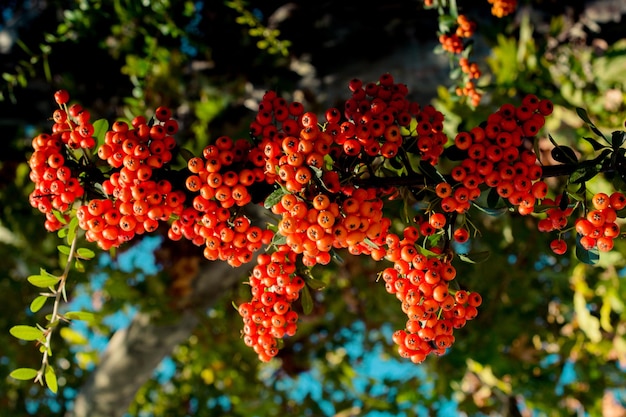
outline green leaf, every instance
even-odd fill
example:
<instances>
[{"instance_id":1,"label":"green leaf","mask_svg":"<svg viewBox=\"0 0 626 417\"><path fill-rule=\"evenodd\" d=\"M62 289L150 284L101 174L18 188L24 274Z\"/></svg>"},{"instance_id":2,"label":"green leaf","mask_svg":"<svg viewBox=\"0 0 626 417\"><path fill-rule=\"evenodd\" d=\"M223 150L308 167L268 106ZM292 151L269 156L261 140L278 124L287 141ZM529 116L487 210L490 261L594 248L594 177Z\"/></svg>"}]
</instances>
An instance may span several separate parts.
<instances>
[{"instance_id":1,"label":"green leaf","mask_svg":"<svg viewBox=\"0 0 626 417\"><path fill-rule=\"evenodd\" d=\"M47 365L45 370L44 377L46 384L50 390L51 391L56 394L58 390L58 387L57 378L55 374L54 370L51 365Z\"/></svg>"},{"instance_id":2,"label":"green leaf","mask_svg":"<svg viewBox=\"0 0 626 417\"><path fill-rule=\"evenodd\" d=\"M590 143L593 148L596 151L605 148L606 146L601 144L601 143L594 139L589 137L583 137L583 139Z\"/></svg>"},{"instance_id":3,"label":"green leaf","mask_svg":"<svg viewBox=\"0 0 626 417\"><path fill-rule=\"evenodd\" d=\"M40 288L48 288L56 285L59 280L59 278L48 273L42 270L40 275L33 275L28 277L27 280L33 285Z\"/></svg>"},{"instance_id":4,"label":"green leaf","mask_svg":"<svg viewBox=\"0 0 626 417\"><path fill-rule=\"evenodd\" d=\"M591 120L589 118L587 113L585 109L578 107L576 107L576 112L581 119L586 123L588 124L592 124Z\"/></svg>"},{"instance_id":5,"label":"green leaf","mask_svg":"<svg viewBox=\"0 0 626 417\"><path fill-rule=\"evenodd\" d=\"M41 295L40 295L33 300L30 305L30 310L34 313L38 312L45 304L46 300L47 301L48 297Z\"/></svg>"},{"instance_id":6,"label":"green leaf","mask_svg":"<svg viewBox=\"0 0 626 417\"><path fill-rule=\"evenodd\" d=\"M326 287L326 283L310 276L305 276L305 281L308 286L314 290L320 290Z\"/></svg>"},{"instance_id":7,"label":"green leaf","mask_svg":"<svg viewBox=\"0 0 626 417\"><path fill-rule=\"evenodd\" d=\"M497 187L491 187L491 188L487 196L487 206L490 210L497 209L498 204L501 200L500 196L497 191Z\"/></svg>"},{"instance_id":8,"label":"green leaf","mask_svg":"<svg viewBox=\"0 0 626 417\"><path fill-rule=\"evenodd\" d=\"M558 162L566 164L569 163L577 163L578 159L573 149L567 146L559 145L551 150L551 154L552 158Z\"/></svg>"},{"instance_id":9,"label":"green leaf","mask_svg":"<svg viewBox=\"0 0 626 417\"><path fill-rule=\"evenodd\" d=\"M304 286L301 293L301 303L304 314L308 315L309 314L313 311L313 301L309 288L306 286Z\"/></svg>"},{"instance_id":10,"label":"green leaf","mask_svg":"<svg viewBox=\"0 0 626 417\"><path fill-rule=\"evenodd\" d=\"M180 154L185 160L186 161L188 161L194 157L196 156L190 150L181 147L179 150Z\"/></svg>"},{"instance_id":11,"label":"green leaf","mask_svg":"<svg viewBox=\"0 0 626 417\"><path fill-rule=\"evenodd\" d=\"M28 341L32 341L42 339L44 335L42 330L32 326L22 325L15 325L10 330L10 334L18 339Z\"/></svg>"},{"instance_id":12,"label":"green leaf","mask_svg":"<svg viewBox=\"0 0 626 417\"><path fill-rule=\"evenodd\" d=\"M419 168L422 173L436 182L446 182L445 178L442 175L433 165L420 159Z\"/></svg>"},{"instance_id":13,"label":"green leaf","mask_svg":"<svg viewBox=\"0 0 626 417\"><path fill-rule=\"evenodd\" d=\"M459 257L462 261L470 263L480 263L486 261L489 257L491 252L487 251L479 251L481 252L476 252L465 254L458 254Z\"/></svg>"},{"instance_id":14,"label":"green leaf","mask_svg":"<svg viewBox=\"0 0 626 417\"><path fill-rule=\"evenodd\" d=\"M95 257L95 253L93 250L86 248L77 248L76 253L79 258L86 259L91 259Z\"/></svg>"},{"instance_id":15,"label":"green leaf","mask_svg":"<svg viewBox=\"0 0 626 417\"><path fill-rule=\"evenodd\" d=\"M589 118L587 113L586 110L576 107L576 111L578 115L589 127L596 135L605 139L606 141L606 138L602 132L600 132L598 128L593 124Z\"/></svg>"},{"instance_id":16,"label":"green leaf","mask_svg":"<svg viewBox=\"0 0 626 417\"><path fill-rule=\"evenodd\" d=\"M585 250L580 243L581 235L577 233L576 242L576 248L575 252L577 259L586 264L593 265L597 264L599 260L599 252L597 248L593 248L592 250Z\"/></svg>"},{"instance_id":17,"label":"green leaf","mask_svg":"<svg viewBox=\"0 0 626 417\"><path fill-rule=\"evenodd\" d=\"M612 133L611 142L612 146L615 150L619 148L623 145L626 140L626 132L622 131L615 131Z\"/></svg>"},{"instance_id":18,"label":"green leaf","mask_svg":"<svg viewBox=\"0 0 626 417\"><path fill-rule=\"evenodd\" d=\"M105 119L97 119L93 124L94 131L93 136L96 140L96 143L100 145L104 143L105 135L109 127L109 122Z\"/></svg>"},{"instance_id":19,"label":"green leaf","mask_svg":"<svg viewBox=\"0 0 626 417\"><path fill-rule=\"evenodd\" d=\"M38 371L34 369L30 368L20 368L13 370L10 374L11 377L18 380L29 380L34 379L37 375Z\"/></svg>"},{"instance_id":20,"label":"green leaf","mask_svg":"<svg viewBox=\"0 0 626 417\"><path fill-rule=\"evenodd\" d=\"M67 224L67 220L65 218L62 214L62 213L57 210L52 210L52 212L55 218L62 224Z\"/></svg>"},{"instance_id":21,"label":"green leaf","mask_svg":"<svg viewBox=\"0 0 626 417\"><path fill-rule=\"evenodd\" d=\"M279 188L275 190L265 199L264 206L267 210L268 209L272 208L274 205L278 204L283 196L289 192L282 188Z\"/></svg>"},{"instance_id":22,"label":"green leaf","mask_svg":"<svg viewBox=\"0 0 626 417\"><path fill-rule=\"evenodd\" d=\"M67 242L71 244L75 238L76 237L76 233L78 226L78 218L75 216L73 216L68 226Z\"/></svg>"},{"instance_id":23,"label":"green leaf","mask_svg":"<svg viewBox=\"0 0 626 417\"><path fill-rule=\"evenodd\" d=\"M322 178L323 174L323 170L322 170L319 168L313 166L309 166L309 170L310 168L313 172L316 178Z\"/></svg>"},{"instance_id":24,"label":"green leaf","mask_svg":"<svg viewBox=\"0 0 626 417\"><path fill-rule=\"evenodd\" d=\"M60 331L60 336L64 339L70 344L75 346L80 345L85 345L88 343L88 339L79 332L69 327L63 327Z\"/></svg>"},{"instance_id":25,"label":"green leaf","mask_svg":"<svg viewBox=\"0 0 626 417\"><path fill-rule=\"evenodd\" d=\"M58 251L62 254L69 256L71 252L71 248L69 246L63 245L58 245L57 248Z\"/></svg>"},{"instance_id":26,"label":"green leaf","mask_svg":"<svg viewBox=\"0 0 626 417\"><path fill-rule=\"evenodd\" d=\"M91 322L95 321L95 314L90 312L71 311L73 312L68 312L64 314L64 317L71 320L80 320L84 321Z\"/></svg>"}]
</instances>

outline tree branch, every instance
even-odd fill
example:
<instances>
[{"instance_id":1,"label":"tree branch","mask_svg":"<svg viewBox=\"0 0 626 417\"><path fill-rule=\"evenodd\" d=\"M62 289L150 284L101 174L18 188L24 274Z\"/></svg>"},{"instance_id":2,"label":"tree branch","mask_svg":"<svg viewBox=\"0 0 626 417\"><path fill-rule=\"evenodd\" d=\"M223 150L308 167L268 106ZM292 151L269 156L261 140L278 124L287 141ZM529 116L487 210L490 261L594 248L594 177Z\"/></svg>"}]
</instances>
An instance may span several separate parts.
<instances>
[{"instance_id":1,"label":"tree branch","mask_svg":"<svg viewBox=\"0 0 626 417\"><path fill-rule=\"evenodd\" d=\"M111 339L97 367L76 398L73 410L67 412L66 417L122 417L126 412L140 387L152 377L154 370L163 359L172 352L174 348L188 338L200 320L191 308L165 323L161 322L150 314L141 312L134 317L129 327L116 332ZM241 280L245 270L233 268L224 262L211 262L202 268L194 281L193 298L193 306L204 310L214 304L231 287Z\"/></svg>"}]
</instances>

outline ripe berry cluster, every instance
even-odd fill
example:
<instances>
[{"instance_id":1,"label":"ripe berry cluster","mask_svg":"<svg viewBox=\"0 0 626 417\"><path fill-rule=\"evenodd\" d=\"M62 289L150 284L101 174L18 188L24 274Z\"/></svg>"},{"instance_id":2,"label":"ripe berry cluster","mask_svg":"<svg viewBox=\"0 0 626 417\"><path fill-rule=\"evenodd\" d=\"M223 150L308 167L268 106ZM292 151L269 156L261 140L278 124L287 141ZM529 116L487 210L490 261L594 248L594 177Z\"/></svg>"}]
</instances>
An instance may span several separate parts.
<instances>
[{"instance_id":1,"label":"ripe berry cluster","mask_svg":"<svg viewBox=\"0 0 626 417\"><path fill-rule=\"evenodd\" d=\"M517 6L517 0L487 0L492 6L491 11L492 15L500 18L508 15L512 13L516 10Z\"/></svg>"},{"instance_id":2,"label":"ripe berry cluster","mask_svg":"<svg viewBox=\"0 0 626 417\"><path fill-rule=\"evenodd\" d=\"M519 107L505 103L481 125L457 134L446 155L455 155L458 163L445 175L436 171L448 140L443 130L444 115L431 106L422 106L408 99L408 88L386 73L369 84L353 78L348 85L350 94L342 109L329 108L320 119L298 102L289 102L273 91L265 92L250 128L251 140L220 136L203 149L202 155L188 158L181 177L171 177L178 125L167 107L157 107L153 122L139 115L129 123L118 121L103 135L98 164L90 156L95 143L88 113L78 105L66 106L70 96L62 90L55 95L62 111L55 111L53 133L38 135L33 141L34 152L30 160L31 176L36 186L30 202L46 214L46 228L56 231L74 211L87 239L107 250L168 223L167 235L172 241L184 238L203 248L205 259L224 261L235 267L257 259L249 281L252 299L238 306L244 323L244 342L255 350L261 360L268 361L278 353L283 337L296 333L298 314L292 307L306 284L303 269L328 264L336 250L392 263L380 273L387 291L397 297L407 318L406 327L393 335L402 356L421 363L430 353L441 354L454 343L454 331L476 316L481 296L449 284L457 277L450 242L466 243L469 238L468 223L459 220L485 190L525 216L536 211L536 202L553 206L539 225L540 231L562 231L572 210L560 208L560 198L546 199L547 188L531 144L552 109L552 103L528 94ZM576 223L583 247L609 250L620 229L615 222L617 211L626 206L626 197L619 193L593 196L594 209ZM384 212L386 201L400 197L402 181L379 187L392 171L411 173L416 165L427 178L446 178L433 186L422 183L407 185L415 196L423 192L426 209L419 205L414 221L398 235ZM263 228L253 223L241 209L264 199L264 206L277 216L276 225ZM459 18L459 36L470 36L474 28L466 18ZM476 74L477 68L464 61L468 75ZM559 238L554 251L565 251Z\"/></svg>"},{"instance_id":3,"label":"ripe berry cluster","mask_svg":"<svg viewBox=\"0 0 626 417\"><path fill-rule=\"evenodd\" d=\"M456 278L456 270L447 257L438 257L424 255L416 244L419 234L417 227L409 226L404 230L402 241L397 235L389 234L386 239L388 247L386 258L393 262L393 267L386 268L381 274L387 292L394 294L402 304L402 310L408 317L405 328L395 332L393 338L398 347L398 353L416 363L422 362L431 353L441 355L454 343L453 331L464 326L467 321L476 317L478 313L477 308L483 300L478 293L461 290L452 292L448 283ZM437 252L437 248L432 248Z\"/></svg>"},{"instance_id":4,"label":"ripe berry cluster","mask_svg":"<svg viewBox=\"0 0 626 417\"><path fill-rule=\"evenodd\" d=\"M97 155L110 166L109 176L101 183L104 196L90 199L77 209L80 228L86 231L86 240L97 243L103 250L118 246L133 239L135 235L153 232L158 228L160 222L167 222L172 215L179 215L183 209L185 195L182 190L175 190L168 179L155 179L154 172L170 163L176 143L174 136L178 130L178 124L171 116L171 109L161 106L155 110L155 123L149 125L145 117L139 115L133 119L130 125L123 121L116 121L104 136L104 142L98 149Z\"/></svg>"},{"instance_id":5,"label":"ripe berry cluster","mask_svg":"<svg viewBox=\"0 0 626 417\"><path fill-rule=\"evenodd\" d=\"M249 141L242 139L234 141L229 136L223 136L203 149L203 157L191 157L187 163L188 176L185 181L185 188L194 195L191 207L187 207L179 217L172 222L168 234L171 239L178 240L184 237L199 246L204 245L204 256L209 260L220 260L228 262L231 266L236 267L253 260L253 253L272 240L273 232L252 224L249 218L239 213L239 208L251 203L252 199L248 189L257 182L265 181L264 169L249 162L251 146Z\"/></svg>"},{"instance_id":6,"label":"ripe berry cluster","mask_svg":"<svg viewBox=\"0 0 626 417\"><path fill-rule=\"evenodd\" d=\"M533 95L527 95L522 101L522 105L517 107L511 104L505 104L497 111L489 116L484 126L477 126L468 131L459 132L454 139L456 148L465 152L467 156L461 163L453 168L450 173L453 184L441 183L436 186L436 192L441 201L441 207L444 212L465 213L470 205L481 193L479 187L483 184L496 190L498 195L516 208L520 214L525 215L532 213L537 200L544 198L547 192L547 185L541 180L542 168L537 162L536 156L529 146L545 122L545 117L553 111L550 100L540 99Z\"/></svg>"},{"instance_id":7,"label":"ripe berry cluster","mask_svg":"<svg viewBox=\"0 0 626 417\"><path fill-rule=\"evenodd\" d=\"M54 122L51 133L43 133L36 136L32 141L34 151L29 160L30 179L36 185L29 197L30 205L46 215L45 225L46 231L58 231L69 218L67 213L75 201L83 197L85 191L78 179L81 165L87 164L88 152L95 147L95 140L93 136L94 128L90 121L90 113L77 104L67 107L70 97L68 92L63 90L55 93L55 101L60 107L53 112L52 118Z\"/></svg>"},{"instance_id":8,"label":"ripe berry cluster","mask_svg":"<svg viewBox=\"0 0 626 417\"><path fill-rule=\"evenodd\" d=\"M351 156L360 156L367 161L367 157L382 156L387 159L396 157L401 148L408 149L419 155L421 159L435 165L443 151L443 147L447 142L447 138L443 131L443 114L430 105L421 107L418 103L407 100L408 90L405 84L395 83L391 74L383 74L378 81L365 84L359 79L350 80L349 86L352 96L346 101L344 113L347 120L339 124L339 132L335 133L337 127L332 123L340 123L338 119L329 119L330 125L326 125L326 131L332 134L336 143L342 146L345 154Z\"/></svg>"},{"instance_id":9,"label":"ripe berry cluster","mask_svg":"<svg viewBox=\"0 0 626 417\"><path fill-rule=\"evenodd\" d=\"M593 195L591 200L593 209L588 212L586 216L580 218L575 221L575 228L580 237L580 244L584 249L589 250L596 248L600 251L605 252L610 251L614 245L614 239L620 235L620 226L616 223L618 211L626 207L626 197L620 192L615 192L610 195L601 192Z\"/></svg>"},{"instance_id":10,"label":"ripe berry cluster","mask_svg":"<svg viewBox=\"0 0 626 417\"><path fill-rule=\"evenodd\" d=\"M271 254L264 253L257 256L257 264L253 269L249 282L253 300L239 304L238 310L243 320L244 325L243 329L244 343L248 346L253 348L261 361L267 362L278 353L281 339L286 336L293 336L297 329L298 313L292 309L292 304L298 299L305 282L296 269L296 253L292 251L288 245L279 245L276 251Z\"/></svg>"}]
</instances>

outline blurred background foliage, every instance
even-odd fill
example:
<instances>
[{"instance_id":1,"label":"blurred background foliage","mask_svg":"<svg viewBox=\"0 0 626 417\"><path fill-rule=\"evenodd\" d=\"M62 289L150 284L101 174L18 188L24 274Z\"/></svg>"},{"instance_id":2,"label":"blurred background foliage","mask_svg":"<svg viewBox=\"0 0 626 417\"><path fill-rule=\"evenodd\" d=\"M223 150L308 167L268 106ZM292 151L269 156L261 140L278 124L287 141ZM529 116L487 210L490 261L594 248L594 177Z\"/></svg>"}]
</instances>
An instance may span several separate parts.
<instances>
[{"instance_id":1,"label":"blurred background foliage","mask_svg":"<svg viewBox=\"0 0 626 417\"><path fill-rule=\"evenodd\" d=\"M594 153L579 137L592 135L573 109L583 106L604 133L623 128L625 109L626 36L619 2L520 1L517 14L499 20L490 15L488 2L458 1L460 10L479 23L474 53L485 73L478 85L486 92L481 105L472 110L450 94L447 63L431 53L437 41L437 12L423 9L421 1L397 0L366 5L358 1L297 2L80 0L76 1L31 1L2 3L0 118L5 146L0 157L0 374L0 416L62 415L98 361L102 346L115 329L110 318L140 309L164 316L175 313L175 299L190 285L186 280L198 266L198 257L181 266L188 272L175 275L137 263L121 264L105 255L71 276L70 289L90 300L83 308L99 311L101 320L87 328L68 327L57 335L55 361L61 372L59 395L53 397L43 388L6 377L16 366L38 367L39 353L8 335L11 325L37 322L27 308L36 291L25 280L41 267L58 272L57 237L45 232L41 216L28 203L29 183L27 161L32 136L49 128L55 89L64 88L97 118L128 119L163 105L172 107L181 125L178 142L195 154L219 135L245 136L258 99L270 88L319 112L347 97L347 80L356 77L371 81L387 70L409 86L416 101L433 104L445 114L447 135L476 126L503 103L519 101L527 92L551 99L556 107L545 128L561 144L572 146L586 159ZM513 216L488 217L476 212L470 217L481 232L464 251L490 251L491 257L482 264L456 263L459 283L484 295L479 317L458 332L451 352L417 366L397 358L390 334L405 324L399 304L376 279L383 265L344 254L344 264L315 268L314 276L328 285L316 293L314 313L303 317L296 336L287 340L278 360L263 366L239 338L240 319L231 305L246 299L246 287L237 286L203 316L202 323L140 390L129 412L132 416L191 415L275 416L282 415L448 415L463 412L469 415L591 415L624 416L626 349L625 245L622 241L594 267L577 263L572 256L555 257L549 253L547 237L536 232L536 219ZM610 181L600 176L587 185L594 192L610 189ZM553 180L554 193L564 183ZM549 156L549 142L540 147Z\"/></svg>"}]
</instances>

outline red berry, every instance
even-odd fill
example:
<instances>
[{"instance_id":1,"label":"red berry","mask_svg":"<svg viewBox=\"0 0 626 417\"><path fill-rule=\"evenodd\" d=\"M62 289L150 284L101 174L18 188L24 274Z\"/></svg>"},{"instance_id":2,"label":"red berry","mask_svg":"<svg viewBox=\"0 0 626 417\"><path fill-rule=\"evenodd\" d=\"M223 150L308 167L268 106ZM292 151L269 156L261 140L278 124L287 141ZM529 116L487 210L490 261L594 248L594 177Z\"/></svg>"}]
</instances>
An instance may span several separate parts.
<instances>
[{"instance_id":1,"label":"red berry","mask_svg":"<svg viewBox=\"0 0 626 417\"><path fill-rule=\"evenodd\" d=\"M54 93L54 98L57 104L61 105L66 104L69 100L70 97L68 92L65 90L59 90Z\"/></svg>"}]
</instances>

